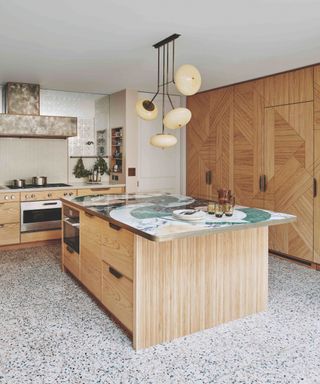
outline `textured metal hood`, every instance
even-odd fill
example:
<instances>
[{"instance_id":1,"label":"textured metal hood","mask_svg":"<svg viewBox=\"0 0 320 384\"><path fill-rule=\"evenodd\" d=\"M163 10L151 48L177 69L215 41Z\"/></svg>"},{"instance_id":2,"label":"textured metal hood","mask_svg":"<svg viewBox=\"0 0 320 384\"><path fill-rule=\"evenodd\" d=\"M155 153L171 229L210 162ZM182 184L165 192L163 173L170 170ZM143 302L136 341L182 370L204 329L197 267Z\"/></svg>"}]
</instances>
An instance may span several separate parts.
<instances>
[{"instance_id":1,"label":"textured metal hood","mask_svg":"<svg viewBox=\"0 0 320 384\"><path fill-rule=\"evenodd\" d=\"M49 116L40 115L40 86L37 84L13 83L7 83L3 90L4 94L3 96L5 113L0 114L0 137L16 137L63 138L72 137L77 135L77 117L71 117Z\"/></svg>"}]
</instances>

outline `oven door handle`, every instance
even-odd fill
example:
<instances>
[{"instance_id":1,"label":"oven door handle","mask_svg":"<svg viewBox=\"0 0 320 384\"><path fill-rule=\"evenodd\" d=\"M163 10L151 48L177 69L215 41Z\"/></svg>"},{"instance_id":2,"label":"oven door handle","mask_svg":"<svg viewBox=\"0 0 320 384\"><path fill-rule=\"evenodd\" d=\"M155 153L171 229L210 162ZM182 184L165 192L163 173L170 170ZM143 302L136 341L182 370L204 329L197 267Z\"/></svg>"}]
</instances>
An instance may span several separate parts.
<instances>
[{"instance_id":1,"label":"oven door handle","mask_svg":"<svg viewBox=\"0 0 320 384\"><path fill-rule=\"evenodd\" d=\"M58 202L48 202L46 203L41 204L44 206L58 205Z\"/></svg>"}]
</instances>

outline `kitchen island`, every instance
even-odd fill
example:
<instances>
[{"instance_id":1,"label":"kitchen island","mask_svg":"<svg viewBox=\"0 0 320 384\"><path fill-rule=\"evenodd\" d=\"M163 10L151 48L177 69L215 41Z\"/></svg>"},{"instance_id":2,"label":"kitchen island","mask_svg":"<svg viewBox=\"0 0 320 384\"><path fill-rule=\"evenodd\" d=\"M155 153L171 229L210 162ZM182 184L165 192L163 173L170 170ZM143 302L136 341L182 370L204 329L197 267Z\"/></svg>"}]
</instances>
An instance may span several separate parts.
<instances>
[{"instance_id":1,"label":"kitchen island","mask_svg":"<svg viewBox=\"0 0 320 384\"><path fill-rule=\"evenodd\" d=\"M288 223L296 220L295 216L247 207L237 207L232 217L217 218L206 213L201 221L191 222L176 219L173 210L192 208L204 210L208 202L186 196L167 194L101 196L103 195L81 196L70 199L62 199L64 207L64 232L71 226L80 229L80 246L76 249L70 245L68 234L64 236L62 251L62 269L72 273L132 335L134 348L141 349L255 313L266 310L268 294L268 226ZM71 217L78 217L71 212L79 212L79 223Z\"/></svg>"}]
</instances>

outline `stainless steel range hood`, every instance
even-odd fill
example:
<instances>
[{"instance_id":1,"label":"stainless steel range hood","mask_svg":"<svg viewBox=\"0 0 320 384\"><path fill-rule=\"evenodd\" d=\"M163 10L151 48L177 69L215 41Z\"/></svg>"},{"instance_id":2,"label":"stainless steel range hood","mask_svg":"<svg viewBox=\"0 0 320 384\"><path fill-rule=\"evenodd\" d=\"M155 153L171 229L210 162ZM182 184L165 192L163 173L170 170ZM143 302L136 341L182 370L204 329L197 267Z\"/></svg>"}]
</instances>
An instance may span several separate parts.
<instances>
[{"instance_id":1,"label":"stainless steel range hood","mask_svg":"<svg viewBox=\"0 0 320 384\"><path fill-rule=\"evenodd\" d=\"M49 116L40 115L40 86L37 84L13 83L7 83L3 90L4 109L6 113L0 113L0 137L22 137L45 138L65 138L77 135L77 117L71 117Z\"/></svg>"}]
</instances>

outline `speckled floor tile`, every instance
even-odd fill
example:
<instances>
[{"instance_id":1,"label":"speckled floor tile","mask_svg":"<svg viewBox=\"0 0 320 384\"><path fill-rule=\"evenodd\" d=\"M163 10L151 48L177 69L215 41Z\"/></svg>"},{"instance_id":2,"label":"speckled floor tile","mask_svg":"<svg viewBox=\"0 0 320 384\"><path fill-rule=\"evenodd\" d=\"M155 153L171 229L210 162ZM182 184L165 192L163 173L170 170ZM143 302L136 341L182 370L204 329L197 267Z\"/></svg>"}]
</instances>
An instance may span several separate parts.
<instances>
[{"instance_id":1,"label":"speckled floor tile","mask_svg":"<svg viewBox=\"0 0 320 384\"><path fill-rule=\"evenodd\" d=\"M299 383L320 384L320 272L313 271L272 256L270 258L269 279L270 291L268 311L242 319L141 351L135 352L126 334L109 319L105 313L69 275L61 273L59 264L60 246L46 247L0 253L0 384L7 384L99 384L155 383L230 384Z\"/></svg>"}]
</instances>

